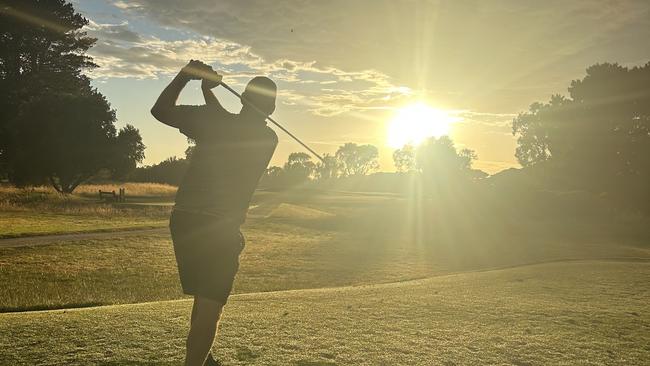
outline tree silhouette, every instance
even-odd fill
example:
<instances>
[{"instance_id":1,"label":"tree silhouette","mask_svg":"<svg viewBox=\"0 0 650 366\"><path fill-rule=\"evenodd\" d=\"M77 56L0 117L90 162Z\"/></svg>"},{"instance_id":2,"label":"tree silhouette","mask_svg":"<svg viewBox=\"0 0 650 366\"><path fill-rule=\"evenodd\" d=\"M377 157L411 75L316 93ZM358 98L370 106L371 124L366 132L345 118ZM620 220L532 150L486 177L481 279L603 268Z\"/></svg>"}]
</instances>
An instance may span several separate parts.
<instances>
[{"instance_id":1,"label":"tree silhouette","mask_svg":"<svg viewBox=\"0 0 650 366\"><path fill-rule=\"evenodd\" d=\"M74 10L71 4L63 0L6 0L0 3L0 100L0 168L14 184L21 186L49 182L61 193L70 193L79 184L102 169L109 169L115 177L126 177L144 157L144 146L138 130L128 125L117 133L115 126L115 113L102 95L90 86L89 79L82 74L82 70L96 66L85 53L96 41L81 30L89 22Z\"/></svg>"},{"instance_id":2,"label":"tree silhouette","mask_svg":"<svg viewBox=\"0 0 650 366\"><path fill-rule=\"evenodd\" d=\"M302 152L295 152L290 154L287 161L284 166L284 174L286 179L286 183L290 185L300 184L310 179L314 172L316 165L311 161L311 157L309 154Z\"/></svg>"},{"instance_id":3,"label":"tree silhouette","mask_svg":"<svg viewBox=\"0 0 650 366\"><path fill-rule=\"evenodd\" d=\"M395 150L392 155L395 166L398 172L407 172L415 170L415 164L416 152L413 146L408 144L399 149Z\"/></svg>"},{"instance_id":4,"label":"tree silhouette","mask_svg":"<svg viewBox=\"0 0 650 366\"><path fill-rule=\"evenodd\" d=\"M63 0L4 0L0 5L0 96L0 164L7 164L7 145L12 137L10 132L23 103L42 95L63 92L74 92L84 85L85 78L81 73L83 69L97 66L84 54L96 41L80 29L89 23L84 17L74 11L72 5Z\"/></svg>"},{"instance_id":5,"label":"tree silhouette","mask_svg":"<svg viewBox=\"0 0 650 366\"><path fill-rule=\"evenodd\" d=\"M157 164L137 168L134 173L130 177L130 179L137 182L149 182L164 183L179 186L186 172L189 165L187 159L179 159L173 156Z\"/></svg>"},{"instance_id":6,"label":"tree silhouette","mask_svg":"<svg viewBox=\"0 0 650 366\"><path fill-rule=\"evenodd\" d=\"M627 68L616 64L605 63L588 67L585 78L571 82L568 97L554 95L548 103L534 103L528 111L521 114L512 121L513 134L518 138L516 157L525 168L544 163L559 176L576 183L579 187L607 190L617 189L622 182L645 180L646 184L650 178L650 63L640 67Z\"/></svg>"},{"instance_id":7,"label":"tree silhouette","mask_svg":"<svg viewBox=\"0 0 650 366\"><path fill-rule=\"evenodd\" d=\"M143 143L138 129L131 125L127 125L119 131L114 144L113 145L114 152L113 153L114 159L111 164L114 178L123 179L128 177L131 173L135 171L137 163L142 162L145 156L144 154L145 146Z\"/></svg>"},{"instance_id":8,"label":"tree silhouette","mask_svg":"<svg viewBox=\"0 0 650 366\"><path fill-rule=\"evenodd\" d=\"M135 168L135 164L144 158L144 148L138 130L128 125L117 133L114 125L115 113L102 95L93 88L78 94L56 94L43 96L24 105L18 117L14 135L7 149L12 158L9 162L9 179L18 186L49 183L60 193L71 193L78 185L94 175L101 169L106 169L124 174Z\"/></svg>"},{"instance_id":9,"label":"tree silhouette","mask_svg":"<svg viewBox=\"0 0 650 366\"><path fill-rule=\"evenodd\" d=\"M416 165L426 178L437 182L448 181L452 181L469 178L472 172L471 168L472 162L478 158L475 152L469 149L464 149L457 151L452 140L447 136L443 136L439 138L431 137L426 140L417 148L416 157Z\"/></svg>"},{"instance_id":10,"label":"tree silhouette","mask_svg":"<svg viewBox=\"0 0 650 366\"><path fill-rule=\"evenodd\" d=\"M358 145L354 143L346 143L338 149L335 155L340 164L341 170L343 176L361 175L365 175L371 171L378 169L378 151L376 147L371 145Z\"/></svg>"},{"instance_id":11,"label":"tree silhouette","mask_svg":"<svg viewBox=\"0 0 650 366\"><path fill-rule=\"evenodd\" d=\"M323 161L317 163L315 170L316 179L321 180L325 180L338 178L340 173L340 164L338 160L333 156L329 154L325 154L323 157Z\"/></svg>"}]
</instances>

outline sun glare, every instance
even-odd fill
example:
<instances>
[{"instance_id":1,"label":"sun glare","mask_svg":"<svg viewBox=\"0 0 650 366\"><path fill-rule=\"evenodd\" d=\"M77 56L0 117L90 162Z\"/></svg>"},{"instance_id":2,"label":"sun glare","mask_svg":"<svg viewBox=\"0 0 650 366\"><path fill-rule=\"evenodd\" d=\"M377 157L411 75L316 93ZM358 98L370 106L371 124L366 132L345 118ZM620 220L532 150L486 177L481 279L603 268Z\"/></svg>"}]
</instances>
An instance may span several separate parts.
<instances>
[{"instance_id":1,"label":"sun glare","mask_svg":"<svg viewBox=\"0 0 650 366\"><path fill-rule=\"evenodd\" d=\"M387 135L388 141L388 145L393 148L400 148L408 144L415 145L419 144L429 137L439 137L450 134L451 124L458 120L446 111L433 108L423 103L415 103L399 109L388 125Z\"/></svg>"}]
</instances>

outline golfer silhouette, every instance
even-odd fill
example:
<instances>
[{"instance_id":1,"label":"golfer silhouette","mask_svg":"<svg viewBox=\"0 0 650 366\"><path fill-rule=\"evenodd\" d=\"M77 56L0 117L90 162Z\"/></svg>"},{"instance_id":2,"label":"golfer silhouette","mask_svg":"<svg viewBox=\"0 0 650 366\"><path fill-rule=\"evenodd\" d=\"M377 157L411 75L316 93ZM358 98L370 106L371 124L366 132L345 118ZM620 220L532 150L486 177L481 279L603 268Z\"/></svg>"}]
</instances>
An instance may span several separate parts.
<instances>
[{"instance_id":1,"label":"golfer silhouette","mask_svg":"<svg viewBox=\"0 0 650 366\"><path fill-rule=\"evenodd\" d=\"M266 118L274 112L277 89L276 84L268 77L255 77L247 85L241 99L242 107L238 114L228 113L210 90L219 85L222 77L209 66L199 61L191 60L163 91L150 111L158 121L175 128L188 137L196 141L196 147L190 159L189 168L178 189L176 200L170 219L170 229L183 292L194 297L190 327L186 345L185 366L220 365L212 356L210 351L215 338L222 310L231 292L234 279L239 267L239 256L244 247L244 238L239 228L244 221L252 195L274 152L278 142L276 133L266 125ZM179 94L190 80L202 80L202 89L206 104L200 106L176 105Z\"/></svg>"}]
</instances>

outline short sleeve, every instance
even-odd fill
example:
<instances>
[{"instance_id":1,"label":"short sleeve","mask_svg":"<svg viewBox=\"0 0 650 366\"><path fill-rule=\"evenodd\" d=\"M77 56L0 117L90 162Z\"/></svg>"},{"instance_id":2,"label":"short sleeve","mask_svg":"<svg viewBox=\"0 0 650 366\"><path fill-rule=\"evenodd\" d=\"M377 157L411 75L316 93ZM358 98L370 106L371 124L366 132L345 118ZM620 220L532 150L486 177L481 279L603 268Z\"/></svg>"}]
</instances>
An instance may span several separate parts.
<instances>
[{"instance_id":1,"label":"short sleeve","mask_svg":"<svg viewBox=\"0 0 650 366\"><path fill-rule=\"evenodd\" d=\"M205 129L209 126L210 121L210 111L206 105L199 106L187 105L180 105L175 107L176 122L180 132L190 138L197 140L205 133Z\"/></svg>"}]
</instances>

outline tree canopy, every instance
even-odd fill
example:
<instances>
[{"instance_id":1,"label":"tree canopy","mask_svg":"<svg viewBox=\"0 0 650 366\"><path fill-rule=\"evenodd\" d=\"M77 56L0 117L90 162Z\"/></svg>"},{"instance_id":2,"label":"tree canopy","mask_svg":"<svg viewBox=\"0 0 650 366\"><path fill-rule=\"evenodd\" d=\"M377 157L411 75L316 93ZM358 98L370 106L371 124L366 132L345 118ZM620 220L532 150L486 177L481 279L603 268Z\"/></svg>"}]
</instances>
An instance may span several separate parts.
<instances>
[{"instance_id":1,"label":"tree canopy","mask_svg":"<svg viewBox=\"0 0 650 366\"><path fill-rule=\"evenodd\" d=\"M517 139L516 157L523 167L532 167L544 163L552 169L584 187L592 186L607 190L606 184L650 177L650 62L644 66L628 68L615 64L606 63L591 66L586 71L586 76L581 80L574 80L568 90L569 96L554 95L548 103L534 103L527 112L522 113L513 120L512 130Z\"/></svg>"},{"instance_id":2,"label":"tree canopy","mask_svg":"<svg viewBox=\"0 0 650 366\"><path fill-rule=\"evenodd\" d=\"M118 132L115 127L115 113L104 96L91 86L83 71L96 66L86 52L96 41L81 30L89 21L74 10L73 5L63 0L5 0L0 3L0 103L0 173L6 174L14 184L23 185L50 183L60 192L69 193L79 184L102 169L108 169L117 177L126 176L144 157L144 146L138 130L129 124Z\"/></svg>"},{"instance_id":3,"label":"tree canopy","mask_svg":"<svg viewBox=\"0 0 650 366\"><path fill-rule=\"evenodd\" d=\"M400 149L395 150L392 155L395 167L397 171L403 173L415 170L415 157L416 153L415 148L411 145L407 144Z\"/></svg>"},{"instance_id":4,"label":"tree canopy","mask_svg":"<svg viewBox=\"0 0 650 366\"><path fill-rule=\"evenodd\" d=\"M416 166L429 180L442 181L452 181L461 178L466 178L470 177L472 162L478 158L474 151L466 148L458 151L454 145L453 141L447 136L442 136L438 138L431 137L424 141L416 150L416 156L415 158Z\"/></svg>"},{"instance_id":5,"label":"tree canopy","mask_svg":"<svg viewBox=\"0 0 650 366\"><path fill-rule=\"evenodd\" d=\"M141 162L144 156L144 148L138 130L129 125L117 132L114 125L115 113L102 95L93 89L89 89L85 93L67 94L54 94L40 97L24 105L18 117L14 135L7 149L12 158L9 163L9 179L18 186L33 184L51 183L59 192L70 193L81 183L91 177L101 169L107 169L124 175L134 169L137 162Z\"/></svg>"},{"instance_id":6,"label":"tree canopy","mask_svg":"<svg viewBox=\"0 0 650 366\"><path fill-rule=\"evenodd\" d=\"M358 145L355 143L346 143L338 149L335 155L336 159L339 161L342 176L364 175L379 168L378 159L378 150L375 146L369 145Z\"/></svg>"}]
</instances>

